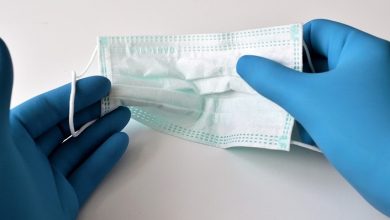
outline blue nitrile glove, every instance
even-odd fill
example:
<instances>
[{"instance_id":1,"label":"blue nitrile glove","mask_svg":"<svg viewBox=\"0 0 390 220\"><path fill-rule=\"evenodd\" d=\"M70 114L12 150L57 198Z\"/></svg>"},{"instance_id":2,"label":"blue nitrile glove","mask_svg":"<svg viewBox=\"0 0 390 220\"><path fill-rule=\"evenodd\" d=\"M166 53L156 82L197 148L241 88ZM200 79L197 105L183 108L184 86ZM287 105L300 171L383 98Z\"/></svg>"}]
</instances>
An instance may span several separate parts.
<instances>
[{"instance_id":1,"label":"blue nitrile glove","mask_svg":"<svg viewBox=\"0 0 390 220\"><path fill-rule=\"evenodd\" d=\"M38 96L9 111L13 74L11 59L4 42L0 40L0 200L0 219L41 220L59 220L76 218L78 211L94 190L123 154L128 144L128 136L124 133L120 132L130 119L130 111L126 108L122 107L99 119L79 136L62 143L63 139L70 135L67 118L68 116L70 85L66 85ZM77 82L77 93L75 101L75 125L77 129L87 122L100 116L100 99L108 94L110 87L110 82L102 77L90 77Z\"/></svg>"},{"instance_id":2,"label":"blue nitrile glove","mask_svg":"<svg viewBox=\"0 0 390 220\"><path fill-rule=\"evenodd\" d=\"M243 79L247 81L258 92L286 109L304 127L327 158L366 200L383 213L390 216L390 43L346 25L326 20L314 20L304 25L304 38L310 50L318 74L307 74L294 71L279 64L263 58L254 56L244 56L238 61L237 70Z\"/></svg>"}]
</instances>

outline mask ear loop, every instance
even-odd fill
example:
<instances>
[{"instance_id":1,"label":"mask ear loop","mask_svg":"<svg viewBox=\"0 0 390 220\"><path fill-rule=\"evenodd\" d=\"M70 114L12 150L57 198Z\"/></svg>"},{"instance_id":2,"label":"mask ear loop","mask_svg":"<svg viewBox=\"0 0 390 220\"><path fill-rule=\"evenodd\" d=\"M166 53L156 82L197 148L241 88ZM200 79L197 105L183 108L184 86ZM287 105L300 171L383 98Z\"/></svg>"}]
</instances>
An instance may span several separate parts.
<instances>
[{"instance_id":1,"label":"mask ear loop","mask_svg":"<svg viewBox=\"0 0 390 220\"><path fill-rule=\"evenodd\" d=\"M310 69L312 73L316 73L316 71L312 62L311 56L308 48L307 45L303 39L303 46L306 56L309 66Z\"/></svg>"},{"instance_id":2,"label":"mask ear loop","mask_svg":"<svg viewBox=\"0 0 390 220\"><path fill-rule=\"evenodd\" d=\"M68 115L69 122L69 126L71 134L72 137L76 137L80 135L84 130L94 123L97 119L88 122L82 126L79 130L75 131L74 124L74 106L76 90L76 86L77 78L81 77L86 74L93 62L97 54L97 48L96 46L91 57L87 65L83 71L78 75L74 70L71 73L71 89L69 103L69 117Z\"/></svg>"},{"instance_id":3,"label":"mask ear loop","mask_svg":"<svg viewBox=\"0 0 390 220\"><path fill-rule=\"evenodd\" d=\"M305 144L305 143L293 140L291 140L291 144L297 146L311 150L317 152L322 153L322 151L318 148L314 146L307 144Z\"/></svg>"},{"instance_id":4,"label":"mask ear loop","mask_svg":"<svg viewBox=\"0 0 390 220\"><path fill-rule=\"evenodd\" d=\"M291 144L297 146L312 150L317 152L322 153L322 151L318 148L314 146L298 141L294 140L291 140ZM303 46L306 56L309 66L310 69L312 73L314 73L316 72L313 63L312 65L312 61L310 53L308 48L304 40L303 41Z\"/></svg>"}]
</instances>

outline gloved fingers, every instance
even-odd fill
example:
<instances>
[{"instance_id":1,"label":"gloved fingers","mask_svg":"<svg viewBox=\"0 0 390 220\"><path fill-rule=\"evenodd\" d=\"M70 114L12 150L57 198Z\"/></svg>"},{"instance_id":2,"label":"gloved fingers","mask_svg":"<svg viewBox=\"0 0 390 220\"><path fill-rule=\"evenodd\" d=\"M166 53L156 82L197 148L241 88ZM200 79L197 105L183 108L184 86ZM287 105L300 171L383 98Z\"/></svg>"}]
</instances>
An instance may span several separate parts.
<instances>
[{"instance_id":1,"label":"gloved fingers","mask_svg":"<svg viewBox=\"0 0 390 220\"><path fill-rule=\"evenodd\" d=\"M314 79L315 75L307 74L296 71L271 60L265 58L254 56L242 56L237 63L237 71L246 82L259 93L269 99L281 106L291 113L295 112L295 108L307 105L309 103L304 103L310 95L312 90L315 89L315 80Z\"/></svg>"},{"instance_id":2,"label":"gloved fingers","mask_svg":"<svg viewBox=\"0 0 390 220\"><path fill-rule=\"evenodd\" d=\"M45 93L31 99L13 109L11 115L11 120L16 119L21 121L25 128L34 139L43 134L56 125L68 117L69 109L69 99L71 86L68 84ZM75 112L78 112L83 109L100 100L104 97L108 95L111 86L109 79L99 76L91 76L77 81L76 87L77 89L75 101Z\"/></svg>"},{"instance_id":3,"label":"gloved fingers","mask_svg":"<svg viewBox=\"0 0 390 220\"><path fill-rule=\"evenodd\" d=\"M107 174L114 166L119 160L124 153L128 145L128 135L122 132L114 134L110 137L102 144L97 148L95 152L88 158L78 167L71 174L68 179L70 183L73 187L79 199L79 203L81 207L91 194Z\"/></svg>"},{"instance_id":4,"label":"gloved fingers","mask_svg":"<svg viewBox=\"0 0 390 220\"><path fill-rule=\"evenodd\" d=\"M54 127L50 129L46 132L34 140L37 146L42 152L43 154L47 156L58 146L63 142L64 138L63 134L61 130L58 126L54 126Z\"/></svg>"},{"instance_id":5,"label":"gloved fingers","mask_svg":"<svg viewBox=\"0 0 390 220\"><path fill-rule=\"evenodd\" d=\"M304 25L304 33L303 37L309 49L313 62L315 68L317 72L322 72L334 69L337 65L343 49L346 44L348 37L352 31L356 31L357 29L344 24L328 20L319 19L317 20L313 20L309 22Z\"/></svg>"},{"instance_id":6,"label":"gloved fingers","mask_svg":"<svg viewBox=\"0 0 390 220\"><path fill-rule=\"evenodd\" d=\"M57 125L47 131L39 137L35 139L37 146L41 149L43 153L47 156L58 146L63 142L65 138L67 138L71 135L69 128L68 118ZM101 105L100 101L99 101L81 110L74 115L74 121L75 129L77 130L83 126L86 123L95 119L98 119L100 115Z\"/></svg>"},{"instance_id":7,"label":"gloved fingers","mask_svg":"<svg viewBox=\"0 0 390 220\"><path fill-rule=\"evenodd\" d=\"M113 134L119 132L125 127L128 122L130 118L130 112L128 108L124 107L120 107L115 110L101 118L93 124L77 137L75 138L71 138L64 143L60 146L56 148L49 158L53 166L57 168L64 176L68 176L68 174L87 158L89 157L91 153L107 139Z\"/></svg>"},{"instance_id":8,"label":"gloved fingers","mask_svg":"<svg viewBox=\"0 0 390 220\"><path fill-rule=\"evenodd\" d=\"M8 121L9 123L9 112L11 96L13 79L13 72L12 61L9 52L5 43L0 38L0 96L1 94L0 101L0 126L3 130L3 133L5 128L9 126Z\"/></svg>"}]
</instances>

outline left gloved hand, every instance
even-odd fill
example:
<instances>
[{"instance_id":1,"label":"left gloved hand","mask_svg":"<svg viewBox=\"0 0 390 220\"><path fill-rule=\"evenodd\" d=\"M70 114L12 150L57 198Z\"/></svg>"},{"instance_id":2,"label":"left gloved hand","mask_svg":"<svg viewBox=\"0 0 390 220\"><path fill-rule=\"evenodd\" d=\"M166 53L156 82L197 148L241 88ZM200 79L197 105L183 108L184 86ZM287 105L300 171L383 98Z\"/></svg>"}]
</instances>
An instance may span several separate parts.
<instances>
[{"instance_id":1,"label":"left gloved hand","mask_svg":"<svg viewBox=\"0 0 390 220\"><path fill-rule=\"evenodd\" d=\"M78 211L104 177L116 163L125 151L128 144L128 136L124 133L120 132L131 118L129 108L121 107L101 118L100 119L100 99L107 95L110 89L110 83L105 77L91 77L77 81L77 93L75 101L75 125L77 129L94 118L99 118L96 122L76 138L71 138L63 143L64 139L70 136L68 124L68 111L70 88L69 84L35 97L9 111L13 73L11 59L5 44L0 38L0 197L0 219L26 219L53 220L72 219L76 218Z\"/></svg>"}]
</instances>

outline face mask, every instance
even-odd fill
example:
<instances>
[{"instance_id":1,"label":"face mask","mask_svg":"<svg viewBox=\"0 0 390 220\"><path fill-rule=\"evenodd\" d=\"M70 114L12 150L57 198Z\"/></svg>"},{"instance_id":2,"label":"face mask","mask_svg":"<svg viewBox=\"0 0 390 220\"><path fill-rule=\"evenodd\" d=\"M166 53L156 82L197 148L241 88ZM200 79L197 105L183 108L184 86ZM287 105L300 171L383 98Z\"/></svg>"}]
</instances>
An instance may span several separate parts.
<instances>
[{"instance_id":1,"label":"face mask","mask_svg":"<svg viewBox=\"0 0 390 220\"><path fill-rule=\"evenodd\" d=\"M100 37L98 41L99 63L101 74L109 78L112 83L111 94L102 101L102 115L106 114L120 105L129 106L134 119L152 128L165 133L188 140L208 145L225 148L236 146L256 147L280 150L289 150L291 133L294 119L280 107L258 94L240 78L236 71L236 62L241 55L253 55L262 56L276 61L288 67L301 71L302 67L302 27L299 23L293 25L257 29L228 33L167 36L136 36L114 37Z\"/></svg>"}]
</instances>

